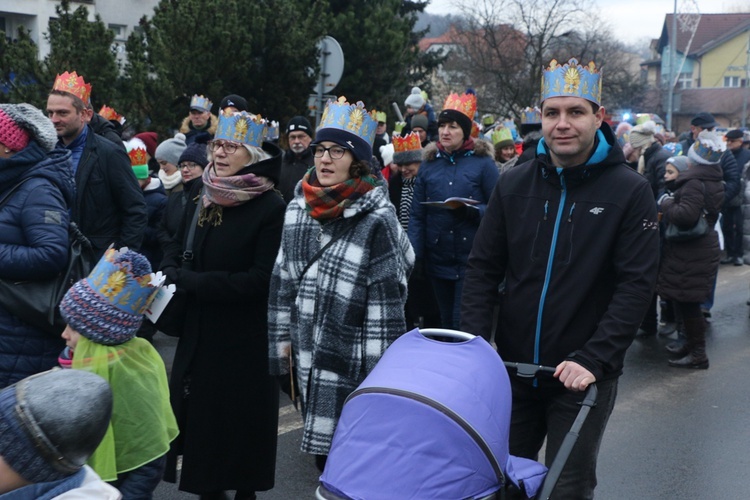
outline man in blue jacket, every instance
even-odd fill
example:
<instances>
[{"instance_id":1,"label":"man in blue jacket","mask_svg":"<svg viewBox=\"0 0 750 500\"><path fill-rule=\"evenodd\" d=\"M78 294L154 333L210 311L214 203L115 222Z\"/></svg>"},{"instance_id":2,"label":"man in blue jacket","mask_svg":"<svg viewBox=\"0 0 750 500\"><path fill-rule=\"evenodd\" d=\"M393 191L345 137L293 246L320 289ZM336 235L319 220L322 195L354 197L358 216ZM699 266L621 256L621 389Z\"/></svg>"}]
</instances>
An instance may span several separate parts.
<instances>
[{"instance_id":1,"label":"man in blue jacket","mask_svg":"<svg viewBox=\"0 0 750 500\"><path fill-rule=\"evenodd\" d=\"M592 498L596 482L596 460L603 432L614 405L625 353L631 344L652 297L658 266L658 226L653 194L648 182L625 164L625 158L609 126L603 122L604 110L601 106L601 76L592 62L583 67L574 58L562 66L553 60L542 76L542 137L534 159L503 173L495 188L475 238L468 262L462 300L462 330L491 339L493 313L498 287L505 280L504 296L495 335L498 351L505 361L555 367L554 378L540 375L529 380L511 376L513 399L510 439L510 454L535 459L547 438L546 461L549 466L578 413L586 388L596 382L599 395L554 491L557 498Z\"/></svg>"},{"instance_id":2,"label":"man in blue jacket","mask_svg":"<svg viewBox=\"0 0 750 500\"><path fill-rule=\"evenodd\" d=\"M72 219L91 242L98 260L111 243L119 248L125 246L136 251L140 249L148 219L145 200L124 149L96 134L88 123L93 112L88 104L92 87L75 73L66 72L57 76L47 102L47 113L55 128L59 139L58 147L70 150L76 189L76 200L71 209Z\"/></svg>"}]
</instances>

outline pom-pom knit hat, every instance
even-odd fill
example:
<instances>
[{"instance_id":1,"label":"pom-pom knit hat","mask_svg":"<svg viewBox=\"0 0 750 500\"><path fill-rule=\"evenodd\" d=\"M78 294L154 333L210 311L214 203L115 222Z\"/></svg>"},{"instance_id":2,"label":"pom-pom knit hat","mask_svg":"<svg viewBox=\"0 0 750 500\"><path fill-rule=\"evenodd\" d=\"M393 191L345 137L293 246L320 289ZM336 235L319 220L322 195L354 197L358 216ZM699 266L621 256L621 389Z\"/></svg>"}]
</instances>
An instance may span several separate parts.
<instances>
[{"instance_id":1,"label":"pom-pom knit hat","mask_svg":"<svg viewBox=\"0 0 750 500\"><path fill-rule=\"evenodd\" d=\"M93 342L105 345L116 345L124 343L134 337L142 322L144 313L156 294L158 288L151 285L151 267L148 261L143 255L125 248L119 251L110 247L88 277L75 283L61 301L60 309L63 319L74 329Z\"/></svg>"},{"instance_id":2,"label":"pom-pom knit hat","mask_svg":"<svg viewBox=\"0 0 750 500\"><path fill-rule=\"evenodd\" d=\"M177 165L181 155L187 146L185 142L186 136L181 133L177 133L174 138L163 141L155 150L155 158L158 160L163 160L175 165Z\"/></svg>"},{"instance_id":3,"label":"pom-pom knit hat","mask_svg":"<svg viewBox=\"0 0 750 500\"><path fill-rule=\"evenodd\" d=\"M405 100L405 106L417 109L423 108L421 107L425 105L425 100L421 93L421 89L418 87L413 87L409 96Z\"/></svg>"}]
</instances>

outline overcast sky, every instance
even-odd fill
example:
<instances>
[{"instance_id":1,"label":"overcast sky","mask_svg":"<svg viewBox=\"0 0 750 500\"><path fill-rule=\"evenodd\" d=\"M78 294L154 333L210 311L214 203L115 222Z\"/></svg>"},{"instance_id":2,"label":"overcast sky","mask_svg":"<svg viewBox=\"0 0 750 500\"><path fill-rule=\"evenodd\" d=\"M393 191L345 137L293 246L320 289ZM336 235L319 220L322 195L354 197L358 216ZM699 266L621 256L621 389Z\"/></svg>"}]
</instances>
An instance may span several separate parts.
<instances>
[{"instance_id":1,"label":"overcast sky","mask_svg":"<svg viewBox=\"0 0 750 500\"><path fill-rule=\"evenodd\" d=\"M614 35L621 38L625 43L639 42L644 39L659 38L666 14L674 11L674 0L593 0L600 6L602 18L609 22ZM678 10L684 4L690 4L695 3L700 13L714 13L732 10L736 11L737 6L744 6L747 12L747 0L692 0L688 2L684 0L677 0ZM455 8L456 0L431 0L430 4L425 10L430 13L439 14L457 13ZM473 0L465 0L459 3L464 5L461 10L467 9Z\"/></svg>"}]
</instances>

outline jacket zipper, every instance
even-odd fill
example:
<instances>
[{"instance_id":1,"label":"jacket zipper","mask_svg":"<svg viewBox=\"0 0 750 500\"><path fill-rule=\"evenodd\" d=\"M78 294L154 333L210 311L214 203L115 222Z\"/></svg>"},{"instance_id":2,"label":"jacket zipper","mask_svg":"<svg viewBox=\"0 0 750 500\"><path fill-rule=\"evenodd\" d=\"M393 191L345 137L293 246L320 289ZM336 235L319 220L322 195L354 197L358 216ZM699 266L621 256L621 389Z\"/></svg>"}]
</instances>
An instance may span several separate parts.
<instances>
[{"instance_id":1,"label":"jacket zipper","mask_svg":"<svg viewBox=\"0 0 750 500\"><path fill-rule=\"evenodd\" d=\"M552 273L552 270L558 235L567 195L567 191L563 175L560 173L560 178L562 190L554 227L552 242L550 248L543 287L539 302L536 326L534 352L534 364L539 364L539 360L540 342L542 326L543 312L547 293ZM572 212L574 207L571 207L568 220L572 217ZM536 385L536 378L533 384Z\"/></svg>"}]
</instances>

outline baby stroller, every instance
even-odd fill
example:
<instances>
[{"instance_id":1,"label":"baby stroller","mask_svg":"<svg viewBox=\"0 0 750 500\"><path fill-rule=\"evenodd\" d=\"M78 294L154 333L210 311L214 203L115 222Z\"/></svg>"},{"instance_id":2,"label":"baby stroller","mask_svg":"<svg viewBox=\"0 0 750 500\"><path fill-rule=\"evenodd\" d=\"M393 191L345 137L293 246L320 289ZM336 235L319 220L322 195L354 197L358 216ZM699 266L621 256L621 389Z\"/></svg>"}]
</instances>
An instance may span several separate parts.
<instances>
[{"instance_id":1,"label":"baby stroller","mask_svg":"<svg viewBox=\"0 0 750 500\"><path fill-rule=\"evenodd\" d=\"M438 329L415 329L398 338L385 353L376 367L348 398L337 426L326 466L316 493L317 500L375 499L502 499L510 482L531 497L548 498L557 478L550 475L545 466L535 461L509 455L508 446L511 406L511 393L508 372L495 350L483 339L458 331ZM563 444L552 468L558 476L574 442L585 417L596 396L594 385L591 404L585 403L569 437L572 442ZM535 375L539 367L513 364L519 376Z\"/></svg>"}]
</instances>

